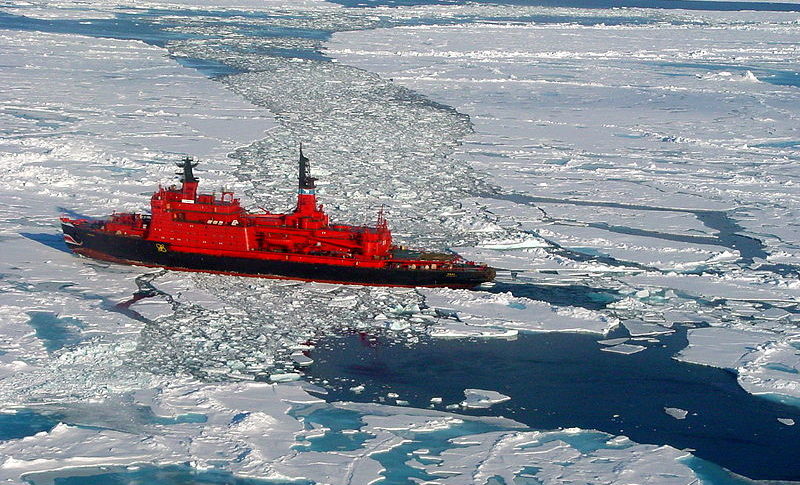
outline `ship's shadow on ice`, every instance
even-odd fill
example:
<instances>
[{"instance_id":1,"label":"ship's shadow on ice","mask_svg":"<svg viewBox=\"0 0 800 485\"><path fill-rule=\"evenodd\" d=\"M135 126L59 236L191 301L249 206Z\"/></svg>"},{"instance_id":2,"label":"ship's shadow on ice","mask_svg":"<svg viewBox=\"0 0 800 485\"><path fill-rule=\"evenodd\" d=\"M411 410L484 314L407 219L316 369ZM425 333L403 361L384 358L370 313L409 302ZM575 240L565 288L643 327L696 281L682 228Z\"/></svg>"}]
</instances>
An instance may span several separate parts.
<instances>
[{"instance_id":1,"label":"ship's shadow on ice","mask_svg":"<svg viewBox=\"0 0 800 485\"><path fill-rule=\"evenodd\" d=\"M87 215L78 212L74 210L63 207L56 207L60 214L67 216L74 219L90 219L91 217Z\"/></svg>"},{"instance_id":2,"label":"ship's shadow on ice","mask_svg":"<svg viewBox=\"0 0 800 485\"><path fill-rule=\"evenodd\" d=\"M71 252L64 241L62 234L38 233L20 233L21 236L49 247L66 253L71 253Z\"/></svg>"}]
</instances>

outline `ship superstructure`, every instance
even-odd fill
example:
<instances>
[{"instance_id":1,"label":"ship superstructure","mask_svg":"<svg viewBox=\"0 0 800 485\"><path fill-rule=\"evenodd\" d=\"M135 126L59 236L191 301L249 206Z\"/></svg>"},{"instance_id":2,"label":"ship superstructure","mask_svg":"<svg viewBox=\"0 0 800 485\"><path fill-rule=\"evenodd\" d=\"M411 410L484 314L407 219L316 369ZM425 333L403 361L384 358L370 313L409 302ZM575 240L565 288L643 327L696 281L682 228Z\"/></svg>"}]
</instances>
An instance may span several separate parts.
<instances>
[{"instance_id":1,"label":"ship superstructure","mask_svg":"<svg viewBox=\"0 0 800 485\"><path fill-rule=\"evenodd\" d=\"M316 179L310 175L309 160L300 149L297 204L292 212L281 214L267 212L251 213L244 209L232 192L222 191L220 195L198 193L199 180L193 173L197 163L187 157L178 164L181 186L161 187L151 196L151 214L115 213L106 219L96 220L61 218L65 241L74 252L89 257L128 264L165 267L178 270L205 271L240 275L375 285L471 287L494 278L494 270L486 266L462 260L455 254L408 250L394 246L388 224L381 211L376 226L333 225L316 198Z\"/></svg>"}]
</instances>

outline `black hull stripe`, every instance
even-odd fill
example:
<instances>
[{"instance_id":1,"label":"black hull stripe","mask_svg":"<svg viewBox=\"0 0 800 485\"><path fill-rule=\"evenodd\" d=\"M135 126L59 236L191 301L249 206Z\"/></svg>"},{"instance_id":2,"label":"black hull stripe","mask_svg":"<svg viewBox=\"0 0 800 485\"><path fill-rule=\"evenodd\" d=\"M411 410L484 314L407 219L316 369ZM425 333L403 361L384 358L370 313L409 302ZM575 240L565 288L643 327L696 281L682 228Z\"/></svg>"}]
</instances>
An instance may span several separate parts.
<instances>
[{"instance_id":1,"label":"black hull stripe","mask_svg":"<svg viewBox=\"0 0 800 485\"><path fill-rule=\"evenodd\" d=\"M309 281L380 286L400 286L409 287L426 286L437 287L470 288L493 278L495 272L488 268L484 271L422 270L410 270L382 268L367 268L287 261L281 261L234 257L218 256L172 251L158 251L157 242L91 231L75 226L62 224L63 231L82 246L67 244L74 252L93 258L119 263L178 270L270 278L282 278Z\"/></svg>"}]
</instances>

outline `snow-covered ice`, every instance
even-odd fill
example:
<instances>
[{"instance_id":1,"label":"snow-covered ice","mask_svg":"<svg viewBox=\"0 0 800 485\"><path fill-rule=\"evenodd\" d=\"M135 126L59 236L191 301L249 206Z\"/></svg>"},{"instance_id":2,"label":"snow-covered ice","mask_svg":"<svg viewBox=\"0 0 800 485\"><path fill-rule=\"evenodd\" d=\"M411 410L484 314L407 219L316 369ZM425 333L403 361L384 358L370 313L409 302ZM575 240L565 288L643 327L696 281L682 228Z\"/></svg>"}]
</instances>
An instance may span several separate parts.
<instances>
[{"instance_id":1,"label":"snow-covered ice","mask_svg":"<svg viewBox=\"0 0 800 485\"><path fill-rule=\"evenodd\" d=\"M408 466L436 483L533 479L544 482L689 483L697 479L689 452L585 430L535 431L512 421L409 408L403 394L389 396L398 405L327 403L315 396L323 391L299 382L315 339L341 328L385 333L412 346L421 334L454 338L513 338L521 332L588 332L600 335L627 330L632 338L601 340L602 350L632 355L672 333L681 325L713 325L688 330L689 345L676 358L735 370L744 389L778 399L798 398L797 281L791 265L800 262L796 193L797 89L784 82L798 67L796 20L789 14L577 9L469 4L348 9L328 3L233 0L30 2L2 6L3 12L46 20L107 21L148 8L173 10L168 19L146 18L176 36L164 49L141 42L19 30L0 30L5 89L0 97L0 406L56 410L64 422L35 435L0 442L0 480L12 482L52 470L119 465L190 463L197 469L222 467L240 476L325 483L368 483ZM415 291L267 281L150 271L76 259L59 244L57 217L62 211L97 216L115 210L140 210L155 185L172 179L173 159L185 153L200 157L206 188L231 187L253 206L288 207L292 199L296 144L306 142L323 199L335 219L361 223L386 203L397 243L450 249L507 270L500 278L510 292L428 289ZM182 66L170 56L220 61L241 72L216 82ZM548 299L544 287L610 296L607 302ZM466 389L466 408L507 400L497 391ZM268 55L269 49L312 50L323 47L333 61ZM297 37L251 37L244 25L297 32ZM343 435L353 444L348 451L329 446ZM349 387L356 394L373 386L365 380ZM733 238L737 233L759 238L761 245ZM550 16L562 22L529 22L538 16ZM664 407L674 418L692 412ZM531 282L537 291L513 293ZM42 320L56 332L42 333Z\"/></svg>"},{"instance_id":2,"label":"snow-covered ice","mask_svg":"<svg viewBox=\"0 0 800 485\"><path fill-rule=\"evenodd\" d=\"M465 399L461 404L464 408L488 408L495 404L512 399L510 397L496 391L477 389L464 389Z\"/></svg>"},{"instance_id":3,"label":"snow-covered ice","mask_svg":"<svg viewBox=\"0 0 800 485\"><path fill-rule=\"evenodd\" d=\"M791 107L799 102L795 76L800 60L791 46L800 41L792 13L670 11L668 22L616 25L482 23L441 26L421 25L336 33L324 52L341 62L361 67L468 113L475 129L455 154L497 185L472 201L492 212L500 225L528 231L552 243L587 255L595 261L576 263L545 247L512 250L468 249L464 253L537 282L545 272L607 287L658 288L660 297L631 296L609 306L617 311L604 318L640 319L639 312L659 314L657 321L644 325L666 335L677 313L681 322L704 322L734 330L752 327L755 339L782 341L796 326L788 315L769 315L767 304L793 311L798 300L797 268L773 269L773 264L797 263L800 237L795 220L800 207L795 189L797 117ZM737 372L757 374L739 381L748 389L793 396L792 373L733 365ZM729 361L699 329L690 331L690 346L680 357L727 366ZM701 300L726 300L716 311L704 306ZM464 310L477 302L450 305ZM755 309L744 314L745 304Z\"/></svg>"}]
</instances>

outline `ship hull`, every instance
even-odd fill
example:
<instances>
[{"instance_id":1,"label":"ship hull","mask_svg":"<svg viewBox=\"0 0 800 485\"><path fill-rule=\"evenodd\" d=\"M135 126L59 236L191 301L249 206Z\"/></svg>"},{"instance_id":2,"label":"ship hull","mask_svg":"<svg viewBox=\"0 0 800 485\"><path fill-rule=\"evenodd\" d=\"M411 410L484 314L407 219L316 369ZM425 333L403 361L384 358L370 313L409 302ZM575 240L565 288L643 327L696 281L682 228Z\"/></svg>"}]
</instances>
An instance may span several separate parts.
<instances>
[{"instance_id":1,"label":"ship hull","mask_svg":"<svg viewBox=\"0 0 800 485\"><path fill-rule=\"evenodd\" d=\"M66 244L74 253L91 258L123 264L165 268L183 271L192 271L244 276L380 286L471 288L494 278L494 271L490 268L463 270L438 270L374 268L295 261L212 255L168 249L168 244L136 237L121 236L77 225L62 223Z\"/></svg>"}]
</instances>

